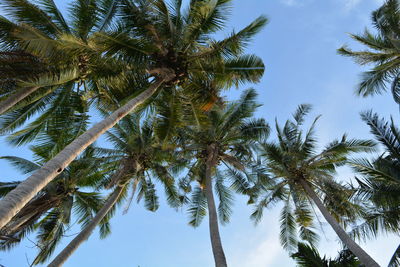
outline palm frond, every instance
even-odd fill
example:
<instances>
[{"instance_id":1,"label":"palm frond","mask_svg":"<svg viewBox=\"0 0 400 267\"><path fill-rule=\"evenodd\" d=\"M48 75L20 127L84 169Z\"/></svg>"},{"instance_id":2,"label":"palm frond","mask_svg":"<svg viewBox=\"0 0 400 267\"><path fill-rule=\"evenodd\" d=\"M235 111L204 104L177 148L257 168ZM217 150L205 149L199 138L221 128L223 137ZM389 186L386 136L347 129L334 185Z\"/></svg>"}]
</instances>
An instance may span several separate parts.
<instances>
[{"instance_id":1,"label":"palm frond","mask_svg":"<svg viewBox=\"0 0 400 267\"><path fill-rule=\"evenodd\" d=\"M206 197L203 190L199 187L195 187L192 193L188 211L189 215L189 224L194 227L195 227L199 226L202 220L205 216L207 212L207 202Z\"/></svg>"},{"instance_id":2,"label":"palm frond","mask_svg":"<svg viewBox=\"0 0 400 267\"><path fill-rule=\"evenodd\" d=\"M215 186L216 192L219 199L218 212L219 218L221 223L224 224L229 222L232 212L233 196L229 188L224 185L224 176L220 173L218 173L216 177Z\"/></svg>"},{"instance_id":3,"label":"palm frond","mask_svg":"<svg viewBox=\"0 0 400 267\"><path fill-rule=\"evenodd\" d=\"M280 240L283 247L289 251L294 251L296 248L297 243L296 230L296 222L292 212L293 212L290 202L290 198L287 198L285 205L282 210L280 216Z\"/></svg>"}]
</instances>

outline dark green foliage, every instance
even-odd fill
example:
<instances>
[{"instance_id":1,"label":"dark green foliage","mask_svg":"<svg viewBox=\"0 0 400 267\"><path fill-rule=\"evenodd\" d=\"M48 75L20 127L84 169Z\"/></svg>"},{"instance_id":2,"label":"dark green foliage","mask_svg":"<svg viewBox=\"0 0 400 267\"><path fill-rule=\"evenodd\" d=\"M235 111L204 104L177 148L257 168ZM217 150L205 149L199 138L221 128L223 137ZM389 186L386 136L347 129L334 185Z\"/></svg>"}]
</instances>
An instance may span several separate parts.
<instances>
[{"instance_id":1,"label":"dark green foliage","mask_svg":"<svg viewBox=\"0 0 400 267\"><path fill-rule=\"evenodd\" d=\"M78 222L84 227L101 207L104 200L99 193L82 191L95 185L103 177L99 171L98 166L99 161L93 157L93 150L91 148L68 166L65 171L61 174L25 206L1 231L0 249L3 250L12 248L16 245L31 232L36 233L36 238L40 251L32 263L37 264L45 262L51 255L55 248L70 226L72 213L76 216ZM54 150L48 149L50 147L56 149L57 147L53 136L51 144L50 137L46 143L32 147L32 151L35 153L36 161L32 162L23 158L7 156L1 158L8 161L20 170L24 175L37 169L53 155ZM5 183L0 184L2 198L9 191L17 186L19 182ZM102 223L107 227L107 220Z\"/></svg>"},{"instance_id":2,"label":"dark green foliage","mask_svg":"<svg viewBox=\"0 0 400 267\"><path fill-rule=\"evenodd\" d=\"M298 267L358 267L362 265L355 256L348 250L344 250L340 251L338 257L334 259L328 259L325 257L322 258L316 249L313 247L303 243L298 243L298 251L290 256L296 261Z\"/></svg>"},{"instance_id":3,"label":"dark green foliage","mask_svg":"<svg viewBox=\"0 0 400 267\"><path fill-rule=\"evenodd\" d=\"M400 104L399 70L400 63L399 59L400 47L400 34L399 30L400 20L400 4L398 0L386 0L384 4L377 10L373 12L371 17L373 25L378 32L375 34L368 30L361 34L351 34L352 38L366 47L364 51L354 51L344 46L338 50L341 55L352 57L359 65L373 65L371 69L362 73L361 81L357 89L357 94L365 97L370 95L379 94L385 91L390 87L394 99L396 103Z\"/></svg>"},{"instance_id":4,"label":"dark green foliage","mask_svg":"<svg viewBox=\"0 0 400 267\"><path fill-rule=\"evenodd\" d=\"M107 173L107 177L102 183L107 189L116 186L124 186L126 189L124 196L130 191L131 196L124 211L126 212L133 198L134 194L137 194L137 201L144 200L144 204L146 208L152 211L157 211L159 204L156 192L156 187L153 181L159 182L164 189L168 203L175 208L180 205L179 195L176 186L175 181L171 174L172 170L177 163L173 150L167 150L163 149L155 134L155 126L152 114L142 119L138 116L134 115L129 115L120 121L120 123L107 133L108 141L113 145L113 149L95 148L96 153L104 162L102 169ZM125 197L121 197L119 201L123 201Z\"/></svg>"},{"instance_id":5,"label":"dark green foliage","mask_svg":"<svg viewBox=\"0 0 400 267\"><path fill-rule=\"evenodd\" d=\"M363 216L365 221L358 225L352 230L352 234L356 237L364 239L374 237L381 233L398 233L400 229L400 211L399 207L400 201L400 132L393 120L387 122L371 111L361 113L362 119L367 123L370 128L371 132L384 148L384 153L373 160L363 159L354 160L350 162L351 166L363 177L356 180L359 184L357 193L355 197L365 202L368 209ZM397 249L390 262L389 266L396 266L400 259L399 254Z\"/></svg>"}]
</instances>

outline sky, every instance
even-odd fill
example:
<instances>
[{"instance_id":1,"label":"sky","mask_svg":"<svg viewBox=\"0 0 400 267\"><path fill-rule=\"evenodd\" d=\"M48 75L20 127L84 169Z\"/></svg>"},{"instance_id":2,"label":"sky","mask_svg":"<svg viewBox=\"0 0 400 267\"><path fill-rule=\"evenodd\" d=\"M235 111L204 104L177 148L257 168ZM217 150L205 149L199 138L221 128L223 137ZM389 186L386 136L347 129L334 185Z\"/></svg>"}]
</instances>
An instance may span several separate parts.
<instances>
[{"instance_id":1,"label":"sky","mask_svg":"<svg viewBox=\"0 0 400 267\"><path fill-rule=\"evenodd\" d=\"M359 112L372 109L388 119L391 114L399 122L398 109L389 94L368 98L359 98L354 92L362 68L350 60L337 54L336 50L345 43L354 48L360 47L349 38L348 33L361 33L365 27L370 27L370 15L383 1L376 0L233 0L233 9L227 32L233 29L239 30L261 14L267 15L270 21L266 28L257 36L247 51L261 56L266 65L266 71L261 83L230 90L225 93L229 99L236 99L244 88L254 87L259 94L258 101L264 105L257 111L257 117L264 117L272 124L275 118L283 123L301 103L313 104L312 117L322 113L317 129L318 140L324 144L346 133L355 138L372 138L368 128L360 119ZM132 205L127 215L122 215L122 208L112 220L112 234L104 240L99 240L97 231L78 249L64 267L88 266L107 267L111 266L132 267L202 267L213 266L213 261L206 218L200 227L194 228L188 225L188 217L185 210L176 211L168 207L161 198L161 208L155 213L147 211L140 205ZM234 210L230 223L221 227L221 236L229 266L234 267L290 267L295 265L286 252L282 249L279 242L279 205L265 212L263 220L256 226L249 219L253 207L247 206L245 198L236 195ZM385 267L400 241L399 236L389 235L360 244L379 263ZM0 263L6 267L19 267L28 266L35 256L36 251L31 241L25 241L10 252L0 252ZM321 253L335 257L340 247L338 240L325 221L321 217L321 240L318 247ZM6 144L3 137L0 141L0 155L11 155L33 158L28 149L12 147ZM0 161L0 180L5 181L24 179L8 163ZM56 253L61 250L80 228L72 227L70 234L57 248ZM338 179L349 181L354 175L347 169L341 169ZM65 2L59 0L55 2L64 8Z\"/></svg>"}]
</instances>

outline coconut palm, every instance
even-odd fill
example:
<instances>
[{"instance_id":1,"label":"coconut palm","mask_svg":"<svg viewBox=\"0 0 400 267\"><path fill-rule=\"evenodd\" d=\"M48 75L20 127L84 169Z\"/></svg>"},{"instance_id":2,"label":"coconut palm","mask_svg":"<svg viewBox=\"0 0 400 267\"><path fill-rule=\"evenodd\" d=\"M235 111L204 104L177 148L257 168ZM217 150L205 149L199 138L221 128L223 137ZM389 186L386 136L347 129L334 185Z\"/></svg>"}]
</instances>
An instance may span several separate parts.
<instances>
[{"instance_id":1,"label":"coconut palm","mask_svg":"<svg viewBox=\"0 0 400 267\"><path fill-rule=\"evenodd\" d=\"M355 237L364 239L376 237L379 233L399 233L400 229L400 175L400 131L395 125L394 121L387 122L371 111L361 113L362 118L369 126L376 139L381 143L385 150L383 154L373 160L363 159L353 160L349 163L357 172L361 174L363 179L357 179L359 186L356 197L367 203L368 210L364 216L365 221L353 229L352 233ZM400 247L399 245L390 261L389 266L398 266L400 263Z\"/></svg>"},{"instance_id":2,"label":"coconut palm","mask_svg":"<svg viewBox=\"0 0 400 267\"><path fill-rule=\"evenodd\" d=\"M295 260L296 260L297 266L302 267L359 267L361 264L355 256L348 250L344 250L340 251L338 257L332 260L324 257L322 258L316 249L313 247L303 243L299 243L297 252L290 256Z\"/></svg>"},{"instance_id":3,"label":"coconut palm","mask_svg":"<svg viewBox=\"0 0 400 267\"><path fill-rule=\"evenodd\" d=\"M130 67L141 76L147 73L146 80L154 78L147 89L134 92L132 99L76 139L42 168L36 172L0 201L0 227L6 223L39 191L58 174L81 152L102 134L113 126L121 119L162 88L190 82L190 80L207 80L211 77L215 77L215 81L226 86L232 84L250 81L258 81L263 74L264 68L262 61L254 55L243 55L244 48L255 34L265 25L266 19L262 16L242 30L221 41L214 41L211 35L222 28L226 19L228 0L191 1L187 12L182 12L182 2L177 0L171 7L161 0L149 2L124 0L121 4L121 23L116 26L113 32L96 34L96 44L105 50L100 55L107 55L122 62L128 62Z\"/></svg>"},{"instance_id":4,"label":"coconut palm","mask_svg":"<svg viewBox=\"0 0 400 267\"><path fill-rule=\"evenodd\" d=\"M126 212L136 192L138 202L143 199L146 208L151 211L157 211L159 204L154 180L162 183L169 205L175 208L179 206L180 201L174 179L170 173L171 169L169 165L173 159L171 151L162 150L156 139L154 132L154 124L150 116L141 120L139 116L130 115L121 120L112 130L106 133L108 139L113 145L113 149L96 148L97 153L105 163L103 168L105 172L112 169L111 175L103 182L104 188L113 188L113 192L109 196L103 206L93 219L57 256L48 266L61 266L84 241L88 239L96 226L114 209L116 204L124 199L130 188L131 190Z\"/></svg>"},{"instance_id":5,"label":"coconut palm","mask_svg":"<svg viewBox=\"0 0 400 267\"><path fill-rule=\"evenodd\" d=\"M398 0L387 0L381 7L372 13L372 23L376 30L376 34L368 30L361 34L351 34L352 38L368 48L362 51L354 51L344 46L338 50L341 55L352 57L359 65L367 65L372 64L373 66L370 70L363 72L360 84L357 89L357 94L365 97L370 95L379 94L387 90L387 85L390 85L393 97L397 104L400 104L400 93L399 74L400 60L399 62L400 48L399 44L400 38L400 4Z\"/></svg>"},{"instance_id":6,"label":"coconut palm","mask_svg":"<svg viewBox=\"0 0 400 267\"><path fill-rule=\"evenodd\" d=\"M7 112L0 117L0 129L3 134L13 132L35 115L39 115L25 127L13 135L12 144L20 145L31 141L56 124L59 127L63 121L62 127L77 131L76 137L86 131L85 122L88 110L92 103L108 96L111 83L116 85L116 81L126 79L127 74L125 65L109 58L104 59L94 45L92 36L94 32L105 30L113 21L113 15L116 10L116 1L103 0L99 1L75 1L70 5L68 21L57 8L53 1L43 0L36 4L26 1L0 1L4 8L6 17L2 17L0 21L0 29L1 33L0 45L4 50L3 54L7 55L1 64L5 71L3 78L14 86L3 87L1 95L4 101L0 103L0 114ZM14 56L23 53L23 58Z\"/></svg>"},{"instance_id":7,"label":"coconut palm","mask_svg":"<svg viewBox=\"0 0 400 267\"><path fill-rule=\"evenodd\" d=\"M373 141L365 140L349 139L344 135L341 140L336 140L327 145L321 152L317 153L317 145L314 130L315 124L319 117L315 119L308 131L304 134L301 128L305 116L312 108L308 105L300 105L293 115L294 121L288 120L282 129L276 122L276 129L278 141L262 144L262 151L268 171L275 182L261 194L252 217L256 221L261 220L263 209L278 201L284 201L284 206L280 216L281 228L280 238L283 246L289 250L294 249L297 244L295 231L299 230L300 237L313 245L316 240L316 234L312 231L313 223L313 205L314 203L341 240L360 260L365 266L379 266L359 245L355 243L343 229L340 223L344 226L350 221L354 221L360 212L357 205L351 203L347 200L352 196L352 191L334 180L336 168L346 163L348 155L355 152L369 152L374 150L375 145Z\"/></svg>"},{"instance_id":8,"label":"coconut palm","mask_svg":"<svg viewBox=\"0 0 400 267\"><path fill-rule=\"evenodd\" d=\"M72 210L77 215L76 220L83 226L89 224L96 212L98 212L104 201L99 193L87 190L103 177L97 167L98 163L94 159L92 149L88 149L85 153L75 160L71 164L63 173L58 176L41 191L22 209L17 214L13 219L0 230L0 249L5 250L10 249L21 241L27 235L32 232L37 233L37 245L40 251L32 263L33 265L45 262L51 255L58 244L71 225ZM32 148L36 160L34 161L12 156L0 157L8 161L16 167L24 174L30 173L41 167L51 154L50 146L36 146ZM20 182L2 182L0 185L0 193L1 197L17 186ZM101 237L105 237L109 232L109 226L107 220L104 220L100 226Z\"/></svg>"},{"instance_id":9,"label":"coconut palm","mask_svg":"<svg viewBox=\"0 0 400 267\"><path fill-rule=\"evenodd\" d=\"M26 0L17 1L1 0L0 4L5 15L0 17L0 47L7 52L20 51L34 55L44 66L43 71L33 79L32 75L27 75L10 91L4 95L3 100L0 104L0 114L4 113L18 103L25 105L33 103L47 95L64 83L79 89L85 83L85 88L93 87L89 81L107 78L120 73L117 65L112 66L112 62L105 63L91 41L91 37L94 32L106 30L113 22L117 1L108 0L94 1L74 1L70 6L69 21L65 18L52 0L41 0L36 5ZM29 96L32 96L24 103L19 103ZM11 78L16 75L11 73Z\"/></svg>"},{"instance_id":10,"label":"coconut palm","mask_svg":"<svg viewBox=\"0 0 400 267\"><path fill-rule=\"evenodd\" d=\"M255 102L256 94L255 89L249 89L244 92L239 100L229 104L223 109L215 107L210 111L200 125L186 127L182 136L183 140L182 151L192 157L188 175L180 181L181 188L186 192L191 192L191 198L189 205L190 225L195 227L199 225L208 210L210 236L215 263L217 267L227 266L219 231L218 215L221 223L228 223L231 212L231 206L233 199L232 189L245 194L256 181L251 173L246 176L246 168L252 168L251 156L252 152L251 145L267 137L270 129L263 119L253 119L252 116L259 105ZM216 206L213 192L214 188L219 200L218 213ZM232 181L231 188L226 185L228 179ZM190 185L192 181L196 183L192 190ZM218 166L223 163L224 169Z\"/></svg>"}]
</instances>

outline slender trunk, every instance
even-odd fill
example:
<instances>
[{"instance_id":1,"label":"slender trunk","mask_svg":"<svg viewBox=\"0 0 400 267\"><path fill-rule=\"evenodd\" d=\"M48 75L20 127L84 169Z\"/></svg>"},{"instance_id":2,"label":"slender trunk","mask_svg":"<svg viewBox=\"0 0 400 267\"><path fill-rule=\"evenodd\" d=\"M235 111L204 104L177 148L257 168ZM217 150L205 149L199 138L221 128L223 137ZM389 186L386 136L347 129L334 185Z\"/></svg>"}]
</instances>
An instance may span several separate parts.
<instances>
[{"instance_id":1,"label":"slender trunk","mask_svg":"<svg viewBox=\"0 0 400 267\"><path fill-rule=\"evenodd\" d=\"M400 262L399 263L400 259L400 244L396 249L394 253L389 262L388 267L394 267L398 266Z\"/></svg>"},{"instance_id":2,"label":"slender trunk","mask_svg":"<svg viewBox=\"0 0 400 267\"><path fill-rule=\"evenodd\" d=\"M28 87L30 88L25 88L18 90L18 92L8 97L0 103L0 115L4 113L8 110L10 109L16 104L34 92L40 88L41 87Z\"/></svg>"},{"instance_id":3,"label":"slender trunk","mask_svg":"<svg viewBox=\"0 0 400 267\"><path fill-rule=\"evenodd\" d=\"M123 186L118 186L115 190L109 197L102 208L98 212L90 223L70 242L55 258L47 267L55 267L62 266L66 261L80 245L88 239L93 231L96 227L107 214L110 210L116 203L123 190Z\"/></svg>"},{"instance_id":4,"label":"slender trunk","mask_svg":"<svg viewBox=\"0 0 400 267\"><path fill-rule=\"evenodd\" d=\"M206 183L205 188L205 192L207 200L209 217L209 222L210 236L215 263L215 267L227 267L226 257L224 253L220 236L218 222L218 218L214 198L212 187L212 168L216 165L218 158L218 154L215 145L211 144L207 149L207 153L206 170L205 177Z\"/></svg>"},{"instance_id":5,"label":"slender trunk","mask_svg":"<svg viewBox=\"0 0 400 267\"><path fill-rule=\"evenodd\" d=\"M308 184L305 180L300 180L300 183L307 194L311 198L318 208L326 220L331 226L341 240L349 249L353 254L357 256L362 263L367 267L379 267L379 264L370 256L344 231L340 225L336 220L330 213L322 202L313 190Z\"/></svg>"},{"instance_id":6,"label":"slender trunk","mask_svg":"<svg viewBox=\"0 0 400 267\"><path fill-rule=\"evenodd\" d=\"M158 79L146 90L123 106L118 109L109 116L100 122L95 124L93 127L77 138L67 146L52 159L45 164L24 181L20 183L17 187L6 195L0 202L0 229L12 219L18 212L21 209L41 190L67 167L81 152L95 141L96 141L98 137L111 128L120 120L132 111L155 93L159 86L165 81L169 81L170 78L165 78L161 79Z\"/></svg>"}]
</instances>

